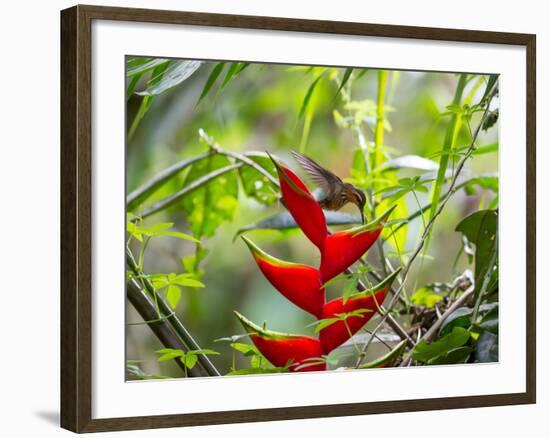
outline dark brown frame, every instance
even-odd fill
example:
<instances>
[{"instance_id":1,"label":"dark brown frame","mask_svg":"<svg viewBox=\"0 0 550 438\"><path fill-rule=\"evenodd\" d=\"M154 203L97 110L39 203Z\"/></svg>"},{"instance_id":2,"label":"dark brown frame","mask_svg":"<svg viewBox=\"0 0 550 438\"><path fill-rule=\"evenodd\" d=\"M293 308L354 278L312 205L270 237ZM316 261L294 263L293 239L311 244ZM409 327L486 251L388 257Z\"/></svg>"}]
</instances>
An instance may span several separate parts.
<instances>
[{"instance_id":1,"label":"dark brown frame","mask_svg":"<svg viewBox=\"0 0 550 438\"><path fill-rule=\"evenodd\" d=\"M77 6L61 11L61 427L77 432L88 432L250 422L432 410L536 403L536 249L535 244L536 228L536 157L535 152L536 130L536 35L526 34L341 22L218 14L88 6ZM91 249L92 245L91 222L91 180L92 174L91 135L91 25L93 20L112 20L289 31L487 43L525 46L527 54L526 125L527 165L527 267L526 297L527 313L526 340L526 392L505 394L297 407L118 418L92 419L92 342Z\"/></svg>"}]
</instances>

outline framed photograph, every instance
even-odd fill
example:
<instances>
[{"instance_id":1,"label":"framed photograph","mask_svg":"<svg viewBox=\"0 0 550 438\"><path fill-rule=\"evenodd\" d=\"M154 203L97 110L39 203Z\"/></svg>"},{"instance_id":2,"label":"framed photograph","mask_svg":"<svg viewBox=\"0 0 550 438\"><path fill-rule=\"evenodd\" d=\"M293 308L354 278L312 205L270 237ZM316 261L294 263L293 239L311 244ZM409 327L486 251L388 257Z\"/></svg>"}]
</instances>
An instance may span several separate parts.
<instances>
[{"instance_id":1,"label":"framed photograph","mask_svg":"<svg viewBox=\"0 0 550 438\"><path fill-rule=\"evenodd\" d=\"M70 431L85 432L247 422L535 403L535 35L402 26L86 6L76 6L61 12L61 105L62 110L61 217L61 424Z\"/></svg>"}]
</instances>

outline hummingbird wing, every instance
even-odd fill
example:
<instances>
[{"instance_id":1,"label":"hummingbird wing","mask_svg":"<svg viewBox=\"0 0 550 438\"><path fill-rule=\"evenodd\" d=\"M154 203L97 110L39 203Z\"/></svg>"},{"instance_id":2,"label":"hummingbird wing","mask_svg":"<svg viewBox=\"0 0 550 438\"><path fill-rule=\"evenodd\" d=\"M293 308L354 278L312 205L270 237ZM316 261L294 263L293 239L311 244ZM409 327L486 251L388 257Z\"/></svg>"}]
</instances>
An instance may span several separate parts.
<instances>
[{"instance_id":1,"label":"hummingbird wing","mask_svg":"<svg viewBox=\"0 0 550 438\"><path fill-rule=\"evenodd\" d=\"M310 158L295 151L290 151L295 159L306 172L312 181L322 189L326 196L330 196L334 190L341 186L343 182L338 176L323 167Z\"/></svg>"}]
</instances>

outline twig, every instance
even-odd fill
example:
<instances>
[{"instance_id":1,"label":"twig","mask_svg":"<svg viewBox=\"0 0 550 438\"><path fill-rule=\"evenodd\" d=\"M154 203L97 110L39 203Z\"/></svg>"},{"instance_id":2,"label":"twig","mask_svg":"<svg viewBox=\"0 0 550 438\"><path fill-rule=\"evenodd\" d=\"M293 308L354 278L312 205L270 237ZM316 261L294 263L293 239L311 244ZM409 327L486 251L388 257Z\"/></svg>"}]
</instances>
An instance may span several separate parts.
<instances>
[{"instance_id":1,"label":"twig","mask_svg":"<svg viewBox=\"0 0 550 438\"><path fill-rule=\"evenodd\" d=\"M473 285L459 297L441 316L430 328L419 341L424 340L428 342L431 341L445 321L452 313L463 305L466 301L473 293L475 289ZM413 351L411 349L407 356L400 365L402 367L409 366L412 361Z\"/></svg>"}]
</instances>

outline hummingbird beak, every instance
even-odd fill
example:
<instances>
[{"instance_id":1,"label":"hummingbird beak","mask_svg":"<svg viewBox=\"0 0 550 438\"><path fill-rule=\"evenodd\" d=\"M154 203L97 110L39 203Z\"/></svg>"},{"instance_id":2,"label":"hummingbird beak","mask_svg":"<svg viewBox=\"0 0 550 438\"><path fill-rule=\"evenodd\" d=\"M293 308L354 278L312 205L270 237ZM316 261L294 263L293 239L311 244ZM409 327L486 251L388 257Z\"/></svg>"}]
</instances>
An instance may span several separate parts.
<instances>
[{"instance_id":1,"label":"hummingbird beak","mask_svg":"<svg viewBox=\"0 0 550 438\"><path fill-rule=\"evenodd\" d=\"M355 203L356 204L360 212L362 224L366 223L365 222L364 213L364 209L366 202L366 198L363 192L360 190L356 188L355 191L356 191L355 195L356 195L354 204Z\"/></svg>"}]
</instances>

